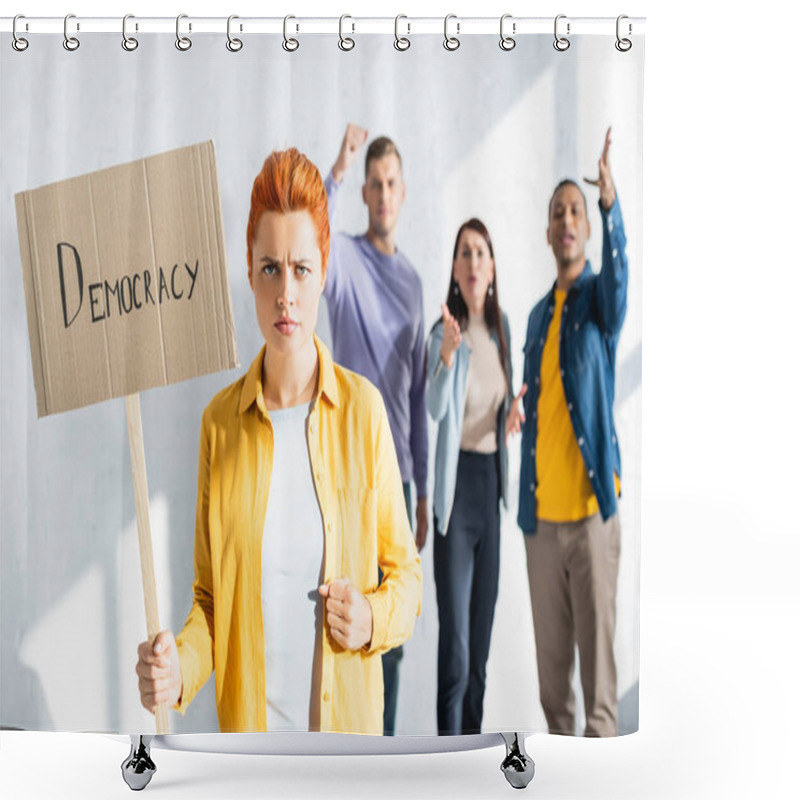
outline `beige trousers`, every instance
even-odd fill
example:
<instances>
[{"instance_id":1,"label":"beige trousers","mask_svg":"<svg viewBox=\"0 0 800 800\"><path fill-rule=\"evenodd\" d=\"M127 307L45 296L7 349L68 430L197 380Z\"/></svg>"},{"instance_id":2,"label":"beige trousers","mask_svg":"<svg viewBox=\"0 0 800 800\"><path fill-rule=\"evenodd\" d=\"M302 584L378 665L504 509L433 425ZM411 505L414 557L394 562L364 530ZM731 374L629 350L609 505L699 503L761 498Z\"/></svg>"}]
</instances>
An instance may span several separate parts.
<instances>
[{"instance_id":1,"label":"beige trousers","mask_svg":"<svg viewBox=\"0 0 800 800\"><path fill-rule=\"evenodd\" d=\"M572 687L575 647L577 643L586 715L585 736L617 736L617 675L613 648L616 613L616 597L620 550L620 527L618 513L604 523L599 513L576 522L558 523L537 520L536 534L525 536L529 582L533 617L541 700L550 733L575 735L575 699Z\"/></svg>"}]
</instances>

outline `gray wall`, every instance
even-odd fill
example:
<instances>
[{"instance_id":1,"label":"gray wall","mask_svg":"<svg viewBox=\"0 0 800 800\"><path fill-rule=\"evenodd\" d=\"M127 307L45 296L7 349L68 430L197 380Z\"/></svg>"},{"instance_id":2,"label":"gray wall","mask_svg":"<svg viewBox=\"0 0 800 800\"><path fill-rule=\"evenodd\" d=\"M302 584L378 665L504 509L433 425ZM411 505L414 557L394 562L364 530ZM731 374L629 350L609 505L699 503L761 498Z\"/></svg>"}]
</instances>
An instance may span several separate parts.
<instances>
[{"instance_id":1,"label":"gray wall","mask_svg":"<svg viewBox=\"0 0 800 800\"><path fill-rule=\"evenodd\" d=\"M408 196L397 239L424 281L426 326L436 320L449 274L453 238L460 222L473 214L484 218L495 241L500 300L510 317L517 387L521 376L521 350L528 310L554 280L554 265L544 236L548 195L560 177L595 176L605 128L613 124L612 168L625 216L630 264L629 312L618 351L617 421L623 453L622 558L619 586L617 644L622 733L638 728L638 687L641 380L641 176L642 48L619 55L611 37L574 37L568 52L555 53L550 36L520 38L514 52L500 52L496 36L465 37L458 52L445 53L438 36L416 38L409 53L396 53L389 37L360 37L353 53L340 53L334 37L305 37L298 53L284 54L276 39L261 37L233 56L224 49L224 37L197 37L190 52L178 53L172 35L142 36L136 53L123 53L117 36L84 36L78 53L65 53L59 36L41 36L24 55L2 48L0 143L2 186L0 225L0 555L0 723L32 729L129 731L151 729L153 719L139 706L135 672L136 646L145 630L124 407L122 399L40 420L36 416L13 201L15 192L208 138L215 139L239 355L245 369L262 343L246 278L245 231L251 182L269 150L295 145L328 173L348 120L394 137L403 154ZM200 414L213 393L241 373L229 372L147 392L141 397L162 627L180 628L190 605L197 448ZM484 729L543 730L522 537L515 524L519 448L512 445L512 504L503 519L500 593L490 656ZM425 584L423 611L403 662L398 726L401 733L435 733L436 606L430 545L422 552ZM359 163L348 175L333 228L356 233L366 228ZM217 730L211 680L183 718L171 715L172 732ZM588 186L593 231L588 256L599 267L601 221ZM330 339L324 309L318 331Z\"/></svg>"}]
</instances>

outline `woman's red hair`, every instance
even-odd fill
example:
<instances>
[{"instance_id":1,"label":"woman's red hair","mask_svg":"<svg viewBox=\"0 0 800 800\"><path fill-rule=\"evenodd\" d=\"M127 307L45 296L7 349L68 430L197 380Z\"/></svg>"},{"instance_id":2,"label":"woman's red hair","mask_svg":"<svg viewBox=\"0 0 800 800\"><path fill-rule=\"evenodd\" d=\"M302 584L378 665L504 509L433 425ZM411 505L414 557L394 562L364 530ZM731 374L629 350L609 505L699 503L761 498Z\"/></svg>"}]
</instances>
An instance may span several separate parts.
<instances>
[{"instance_id":1,"label":"woman's red hair","mask_svg":"<svg viewBox=\"0 0 800 800\"><path fill-rule=\"evenodd\" d=\"M251 267L253 242L257 225L264 212L273 211L284 213L296 211L308 211L316 228L323 273L326 271L330 248L330 230L328 214L327 194L318 169L307 157L294 148L283 151L273 151L266 159L261 171L256 177L253 184L249 219L247 229L247 263Z\"/></svg>"}]
</instances>

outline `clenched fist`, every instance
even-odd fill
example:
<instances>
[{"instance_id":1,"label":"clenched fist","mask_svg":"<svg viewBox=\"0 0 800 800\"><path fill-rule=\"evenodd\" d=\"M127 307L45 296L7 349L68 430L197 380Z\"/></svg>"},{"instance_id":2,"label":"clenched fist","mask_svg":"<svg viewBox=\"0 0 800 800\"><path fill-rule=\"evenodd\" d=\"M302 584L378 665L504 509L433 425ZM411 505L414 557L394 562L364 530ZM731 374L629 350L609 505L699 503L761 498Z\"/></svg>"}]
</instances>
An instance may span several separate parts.
<instances>
[{"instance_id":1,"label":"clenched fist","mask_svg":"<svg viewBox=\"0 0 800 800\"><path fill-rule=\"evenodd\" d=\"M372 610L369 603L348 578L340 578L319 587L319 592L325 599L325 616L333 639L345 649L356 651L369 644L372 638Z\"/></svg>"},{"instance_id":2,"label":"clenched fist","mask_svg":"<svg viewBox=\"0 0 800 800\"><path fill-rule=\"evenodd\" d=\"M352 123L347 126L337 159L332 169L333 177L337 183L341 183L345 173L353 163L359 151L366 141L368 133L366 129Z\"/></svg>"}]
</instances>

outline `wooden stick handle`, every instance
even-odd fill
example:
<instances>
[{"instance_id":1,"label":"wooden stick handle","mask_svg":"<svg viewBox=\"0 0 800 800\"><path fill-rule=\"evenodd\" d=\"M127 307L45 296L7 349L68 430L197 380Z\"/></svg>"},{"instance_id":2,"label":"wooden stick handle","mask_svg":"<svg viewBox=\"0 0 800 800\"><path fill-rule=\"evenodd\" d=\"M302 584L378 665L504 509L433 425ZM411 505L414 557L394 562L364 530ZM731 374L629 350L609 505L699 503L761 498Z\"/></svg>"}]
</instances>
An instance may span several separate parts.
<instances>
[{"instance_id":1,"label":"wooden stick handle","mask_svg":"<svg viewBox=\"0 0 800 800\"><path fill-rule=\"evenodd\" d=\"M148 641L152 644L160 629L154 563L149 512L149 505L139 393L126 396L126 409L137 520L138 535L144 595L146 622ZM166 705L159 705L156 709L156 734L165 734L170 733Z\"/></svg>"}]
</instances>

